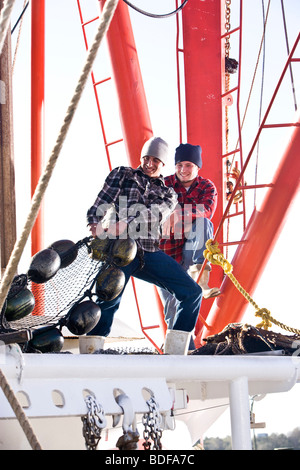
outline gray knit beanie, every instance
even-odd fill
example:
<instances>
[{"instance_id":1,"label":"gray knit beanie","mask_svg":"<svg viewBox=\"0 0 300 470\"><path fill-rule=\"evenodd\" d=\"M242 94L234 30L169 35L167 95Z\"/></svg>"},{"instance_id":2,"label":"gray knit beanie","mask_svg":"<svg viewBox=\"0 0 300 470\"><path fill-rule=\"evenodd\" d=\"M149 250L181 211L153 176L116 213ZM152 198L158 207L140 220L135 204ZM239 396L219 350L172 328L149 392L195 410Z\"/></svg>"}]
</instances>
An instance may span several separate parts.
<instances>
[{"instance_id":1,"label":"gray knit beanie","mask_svg":"<svg viewBox=\"0 0 300 470\"><path fill-rule=\"evenodd\" d=\"M150 156L158 158L162 163L166 164L168 155L168 144L162 138L158 137L152 137L144 143L141 153L141 158L145 157L146 156Z\"/></svg>"}]
</instances>

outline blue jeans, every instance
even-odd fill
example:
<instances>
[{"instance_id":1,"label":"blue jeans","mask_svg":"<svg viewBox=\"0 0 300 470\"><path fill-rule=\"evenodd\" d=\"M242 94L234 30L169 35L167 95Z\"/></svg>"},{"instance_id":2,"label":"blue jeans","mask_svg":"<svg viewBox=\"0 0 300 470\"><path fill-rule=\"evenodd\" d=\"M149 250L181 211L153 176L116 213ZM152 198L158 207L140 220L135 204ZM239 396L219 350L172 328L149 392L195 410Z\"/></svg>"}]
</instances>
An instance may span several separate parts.
<instances>
[{"instance_id":1,"label":"blue jeans","mask_svg":"<svg viewBox=\"0 0 300 470\"><path fill-rule=\"evenodd\" d=\"M144 265L141 270L139 257L138 256L127 266L121 268L125 275L125 285L123 290L116 298L111 301L97 301L101 310L101 316L98 323L88 335L108 336L110 332L114 316L119 307L123 292L129 279L132 276L153 284L168 291L178 301L172 329L186 331L192 331L195 326L199 312L202 298L202 290L198 284L191 279L191 278L175 260L162 251L155 252L144 252Z\"/></svg>"},{"instance_id":2,"label":"blue jeans","mask_svg":"<svg viewBox=\"0 0 300 470\"><path fill-rule=\"evenodd\" d=\"M205 260L203 254L205 248L206 241L213 238L214 227L210 219L206 218L200 218L192 224L192 227L187 240L183 246L182 255L182 260L181 264L185 272L188 271L189 267L195 264L203 264ZM166 290L164 289L159 289L159 293L164 306L164 312L165 318L168 328L172 329L175 317L177 305L177 299Z\"/></svg>"}]
</instances>

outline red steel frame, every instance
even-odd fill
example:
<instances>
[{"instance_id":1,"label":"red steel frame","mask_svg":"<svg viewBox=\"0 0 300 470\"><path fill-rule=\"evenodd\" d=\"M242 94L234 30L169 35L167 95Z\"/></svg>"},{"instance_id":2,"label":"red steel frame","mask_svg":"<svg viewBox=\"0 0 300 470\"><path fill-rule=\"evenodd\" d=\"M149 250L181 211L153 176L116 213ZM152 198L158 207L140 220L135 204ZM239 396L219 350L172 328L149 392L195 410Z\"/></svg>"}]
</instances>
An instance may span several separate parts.
<instances>
[{"instance_id":1,"label":"red steel frame","mask_svg":"<svg viewBox=\"0 0 300 470\"><path fill-rule=\"evenodd\" d=\"M286 219L291 202L299 190L300 161L299 157L300 141L300 123L265 124L288 68L293 61L300 62L299 58L293 57L300 40L299 34L291 51L256 136L236 184L235 190L239 186L262 131L264 129L280 127L294 127L293 131L284 154L259 211L254 210L244 233L241 243L237 249L232 261L235 276L246 291L252 295L280 233ZM209 327L202 331L202 337L218 333L230 322L237 322L241 321L248 305L247 301L236 289L230 280L226 277L222 286L222 295L218 301L214 303L207 319ZM218 227L221 226L228 212L234 197L234 191ZM219 233L219 227L215 234L216 240ZM282 188L289 188L284 192Z\"/></svg>"},{"instance_id":2,"label":"red steel frame","mask_svg":"<svg viewBox=\"0 0 300 470\"><path fill-rule=\"evenodd\" d=\"M223 186L222 161L222 138L224 129L222 113L222 89L224 65L224 57L221 45L224 1L220 0L205 2L190 0L183 10L182 22L183 26L187 127L188 142L201 145L203 149L204 165L201 174L213 180L221 193ZM250 295L258 281L284 222L289 206L299 187L300 160L298 156L300 145L300 134L299 123L282 125L294 125L295 129L279 168L269 189L260 213L254 211L233 260L235 275ZM139 163L141 146L145 140L153 134L127 7L122 1L118 6L107 36L119 99L124 139L130 164L136 167ZM44 72L44 0L32 0L32 156L32 186L34 190L42 162L43 150ZM208 334L215 334L224 328L229 322L240 321L247 305L244 298L226 277L222 286L222 296L215 300L208 316L202 312L208 309L209 301L203 302L200 315L206 318L209 325L204 322L204 328L198 328L198 339ZM236 183L236 189L243 180L243 175L262 129L271 126L266 124L266 120L284 75L291 62L300 59L294 59L293 55L300 39L299 35L290 55L247 160ZM215 236L222 238L222 226L234 196L235 190L224 212L221 199L213 221L219 223ZM43 232L40 218L34 229L37 235L33 245L35 252L40 248ZM220 278L220 272L214 268L217 278L211 277L214 285ZM289 191L281 191L282 186L288 187ZM102 7L105 0L99 0Z\"/></svg>"},{"instance_id":3,"label":"red steel frame","mask_svg":"<svg viewBox=\"0 0 300 470\"><path fill-rule=\"evenodd\" d=\"M190 143L203 146L204 166L201 174L213 180L221 193L223 188L222 157L222 144L224 129L222 110L222 83L224 83L224 56L221 38L224 37L224 1L214 0L210 2L200 2L196 0L190 0L182 12L184 52L186 98L187 138ZM248 228L241 242L234 260L235 273L250 294L263 270L269 254L274 245L288 207L298 188L300 159L295 169L295 152L299 149L298 128L296 128L293 140L283 159L274 184L270 187L261 221L255 213L249 222ZM207 319L209 326L208 330L204 328L204 333L212 334L219 331L230 322L240 320L243 316L245 305L244 299L234 286L229 286L226 278L222 287L223 296L214 301L214 309ZM213 222L219 224L216 235L223 239L222 230L224 219L228 212L223 215L223 204L220 200ZM278 180L289 181L291 188L282 205L282 192L278 186L274 189ZM125 43L124 38L116 29L116 34L108 39L113 44L115 55L121 47L120 42ZM116 68L117 73L115 78L118 82L127 81L126 68ZM224 274L213 269L212 283L216 284L215 275L220 280ZM130 114L123 113L123 123L128 125L133 118ZM266 255L257 256L256 248L258 240ZM201 308L201 316L205 317L204 308L208 312L209 300ZM243 170L236 184L236 189L243 180ZM198 328L198 338L203 334L203 328ZM223 308L226 302L230 304L230 308ZM278 215L270 219L270 213ZM228 205L232 203L234 192ZM140 122L140 132L143 126ZM250 242L249 233L253 239ZM283 211L278 211L279 206Z\"/></svg>"}]
</instances>

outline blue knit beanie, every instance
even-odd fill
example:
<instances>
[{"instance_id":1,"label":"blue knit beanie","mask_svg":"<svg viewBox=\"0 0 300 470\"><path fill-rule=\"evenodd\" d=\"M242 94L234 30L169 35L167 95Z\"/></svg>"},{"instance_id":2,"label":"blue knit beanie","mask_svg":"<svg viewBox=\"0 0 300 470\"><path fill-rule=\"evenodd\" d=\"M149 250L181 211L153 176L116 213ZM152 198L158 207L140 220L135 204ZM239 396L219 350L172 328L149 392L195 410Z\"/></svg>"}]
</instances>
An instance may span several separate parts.
<instances>
[{"instance_id":1,"label":"blue knit beanie","mask_svg":"<svg viewBox=\"0 0 300 470\"><path fill-rule=\"evenodd\" d=\"M200 169L202 166L202 160L201 156L202 150L200 146L198 145L192 145L187 143L185 144L181 144L176 148L175 155L175 165L180 162L187 161L191 162L198 166Z\"/></svg>"}]
</instances>

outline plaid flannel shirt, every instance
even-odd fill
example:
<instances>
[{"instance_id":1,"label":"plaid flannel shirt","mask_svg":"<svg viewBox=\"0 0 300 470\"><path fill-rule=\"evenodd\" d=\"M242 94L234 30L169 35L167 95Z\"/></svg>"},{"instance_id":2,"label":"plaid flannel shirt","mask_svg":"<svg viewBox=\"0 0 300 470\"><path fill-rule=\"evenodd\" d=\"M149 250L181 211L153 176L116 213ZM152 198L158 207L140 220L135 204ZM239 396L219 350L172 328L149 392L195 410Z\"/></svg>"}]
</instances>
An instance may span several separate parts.
<instances>
[{"instance_id":1,"label":"plaid flannel shirt","mask_svg":"<svg viewBox=\"0 0 300 470\"><path fill-rule=\"evenodd\" d=\"M217 191L215 185L210 180L205 179L198 175L197 177L187 191L175 175L165 176L165 182L166 186L174 188L178 196L178 203L181 207L181 233L179 237L177 232L176 239L174 233L170 233L167 237L162 239L160 243L160 248L166 253L180 263L182 260L182 249L186 240L184 233L184 211L191 209L191 213L189 219L192 223L199 217L206 217L211 219L215 211L217 203Z\"/></svg>"},{"instance_id":2,"label":"plaid flannel shirt","mask_svg":"<svg viewBox=\"0 0 300 470\"><path fill-rule=\"evenodd\" d=\"M98 223L102 221L108 210L112 209L116 221L122 220L128 222L128 235L136 240L138 244L143 250L153 252L159 250L159 243L161 236L162 224L169 216L176 206L177 202L177 196L173 188L165 186L164 177L151 178L144 173L140 166L136 169L129 167L120 166L112 170L108 176L92 207L87 211L87 220L88 224Z\"/></svg>"}]
</instances>

